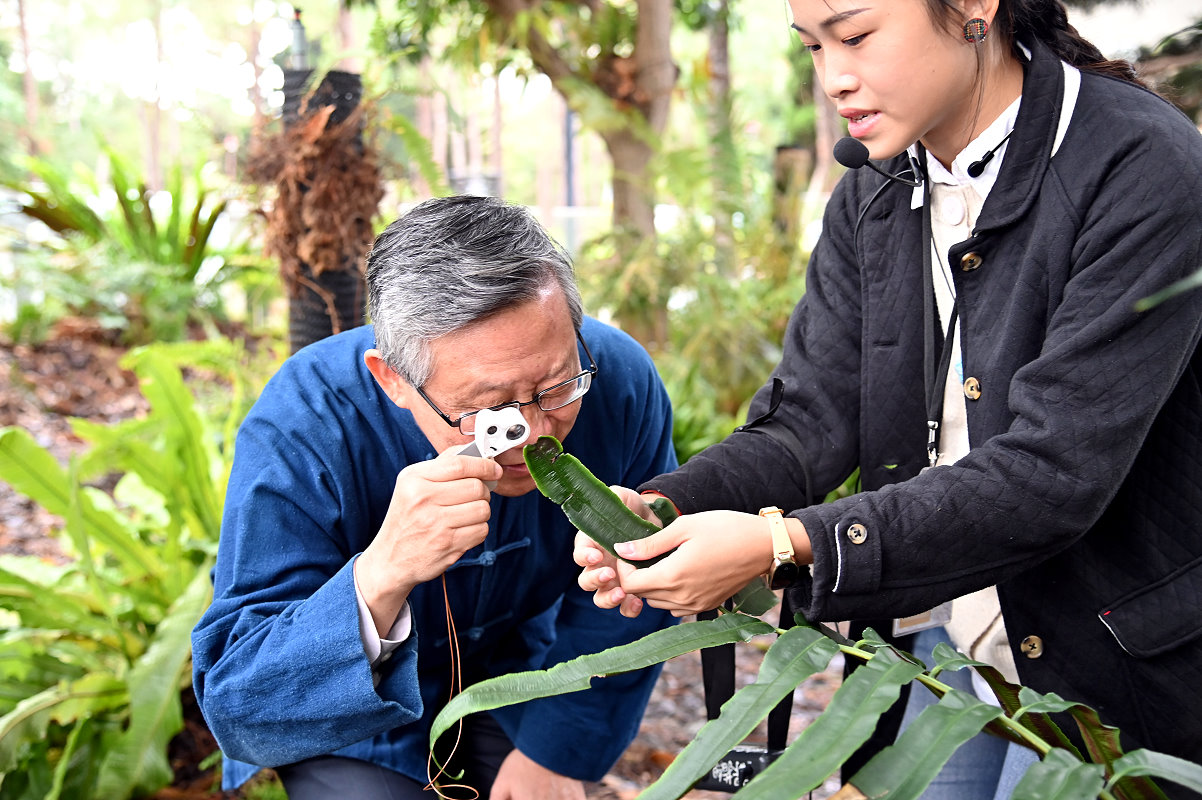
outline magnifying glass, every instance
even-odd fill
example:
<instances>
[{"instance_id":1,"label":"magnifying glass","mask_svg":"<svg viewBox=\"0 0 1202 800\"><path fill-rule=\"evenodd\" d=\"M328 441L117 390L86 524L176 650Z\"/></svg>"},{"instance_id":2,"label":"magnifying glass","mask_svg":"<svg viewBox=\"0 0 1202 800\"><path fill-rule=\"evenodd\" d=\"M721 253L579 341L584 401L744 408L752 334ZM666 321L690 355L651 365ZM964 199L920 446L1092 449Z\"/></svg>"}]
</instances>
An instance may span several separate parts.
<instances>
[{"instance_id":1,"label":"magnifying glass","mask_svg":"<svg viewBox=\"0 0 1202 800\"><path fill-rule=\"evenodd\" d=\"M530 433L530 426L519 409L513 405L497 409L484 409L476 413L474 440L457 452L462 455L492 458L506 451L523 444L528 440ZM496 481L485 481L490 490L495 489Z\"/></svg>"}]
</instances>

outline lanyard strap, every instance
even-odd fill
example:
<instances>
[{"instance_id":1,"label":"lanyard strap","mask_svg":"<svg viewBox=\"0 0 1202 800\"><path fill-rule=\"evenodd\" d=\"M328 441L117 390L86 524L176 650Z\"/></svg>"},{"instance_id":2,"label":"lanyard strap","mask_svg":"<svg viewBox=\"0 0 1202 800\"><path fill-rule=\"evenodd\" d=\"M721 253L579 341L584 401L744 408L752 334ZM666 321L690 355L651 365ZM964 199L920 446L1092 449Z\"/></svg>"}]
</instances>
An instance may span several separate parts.
<instances>
[{"instance_id":1,"label":"lanyard strap","mask_svg":"<svg viewBox=\"0 0 1202 800\"><path fill-rule=\"evenodd\" d=\"M936 304L934 287L932 251L934 247L931 212L931 180L923 181L923 264L924 322L924 381L928 434L927 448L928 468L935 466L938 458L938 447L943 410L944 390L949 372L958 313L958 293L955 294L942 347L938 352L935 341L936 325Z\"/></svg>"}]
</instances>

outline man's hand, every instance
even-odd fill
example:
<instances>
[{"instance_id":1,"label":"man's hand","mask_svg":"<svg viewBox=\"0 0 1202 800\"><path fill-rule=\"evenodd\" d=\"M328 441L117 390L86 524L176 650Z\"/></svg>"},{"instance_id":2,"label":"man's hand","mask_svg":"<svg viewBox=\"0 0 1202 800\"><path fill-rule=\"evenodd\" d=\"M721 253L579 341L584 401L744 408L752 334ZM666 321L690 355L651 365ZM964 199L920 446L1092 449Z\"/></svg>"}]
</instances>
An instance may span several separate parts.
<instances>
[{"instance_id":1,"label":"man's hand","mask_svg":"<svg viewBox=\"0 0 1202 800\"><path fill-rule=\"evenodd\" d=\"M502 469L494 460L458 455L453 447L431 460L410 465L399 473L385 519L377 535L355 564L356 580L381 635L390 628L410 592L416 585L439 577L467 551L483 542L487 535L490 515L490 493L484 481L500 480Z\"/></svg>"},{"instance_id":2,"label":"man's hand","mask_svg":"<svg viewBox=\"0 0 1202 800\"><path fill-rule=\"evenodd\" d=\"M515 748L502 763L490 794L490 800L584 800L585 794L582 782L551 771L531 760Z\"/></svg>"}]
</instances>

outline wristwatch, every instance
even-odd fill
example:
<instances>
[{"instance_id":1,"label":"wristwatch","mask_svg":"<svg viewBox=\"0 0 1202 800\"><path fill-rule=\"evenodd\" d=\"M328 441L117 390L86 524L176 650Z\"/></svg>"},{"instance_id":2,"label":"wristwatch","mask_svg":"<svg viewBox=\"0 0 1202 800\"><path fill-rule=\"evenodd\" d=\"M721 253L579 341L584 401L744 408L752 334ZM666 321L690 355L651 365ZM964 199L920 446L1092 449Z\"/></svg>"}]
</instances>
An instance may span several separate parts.
<instances>
[{"instance_id":1,"label":"wristwatch","mask_svg":"<svg viewBox=\"0 0 1202 800\"><path fill-rule=\"evenodd\" d=\"M768 521L771 532L774 558L766 576L769 586L773 589L781 589L793 584L800 577L800 569L795 560L795 552L784 521L782 509L774 506L760 508L759 515Z\"/></svg>"}]
</instances>

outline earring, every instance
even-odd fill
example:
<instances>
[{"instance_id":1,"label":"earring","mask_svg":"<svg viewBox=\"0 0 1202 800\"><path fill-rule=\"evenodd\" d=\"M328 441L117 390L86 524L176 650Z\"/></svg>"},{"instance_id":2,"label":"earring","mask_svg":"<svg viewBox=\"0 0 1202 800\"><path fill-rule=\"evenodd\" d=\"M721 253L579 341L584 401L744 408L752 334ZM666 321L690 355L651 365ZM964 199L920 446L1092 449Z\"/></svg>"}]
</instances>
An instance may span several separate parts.
<instances>
[{"instance_id":1,"label":"earring","mask_svg":"<svg viewBox=\"0 0 1202 800\"><path fill-rule=\"evenodd\" d=\"M984 19L978 18L973 18L965 23L963 30L964 39L968 42L975 44L979 44L986 39L988 31L988 24Z\"/></svg>"}]
</instances>

